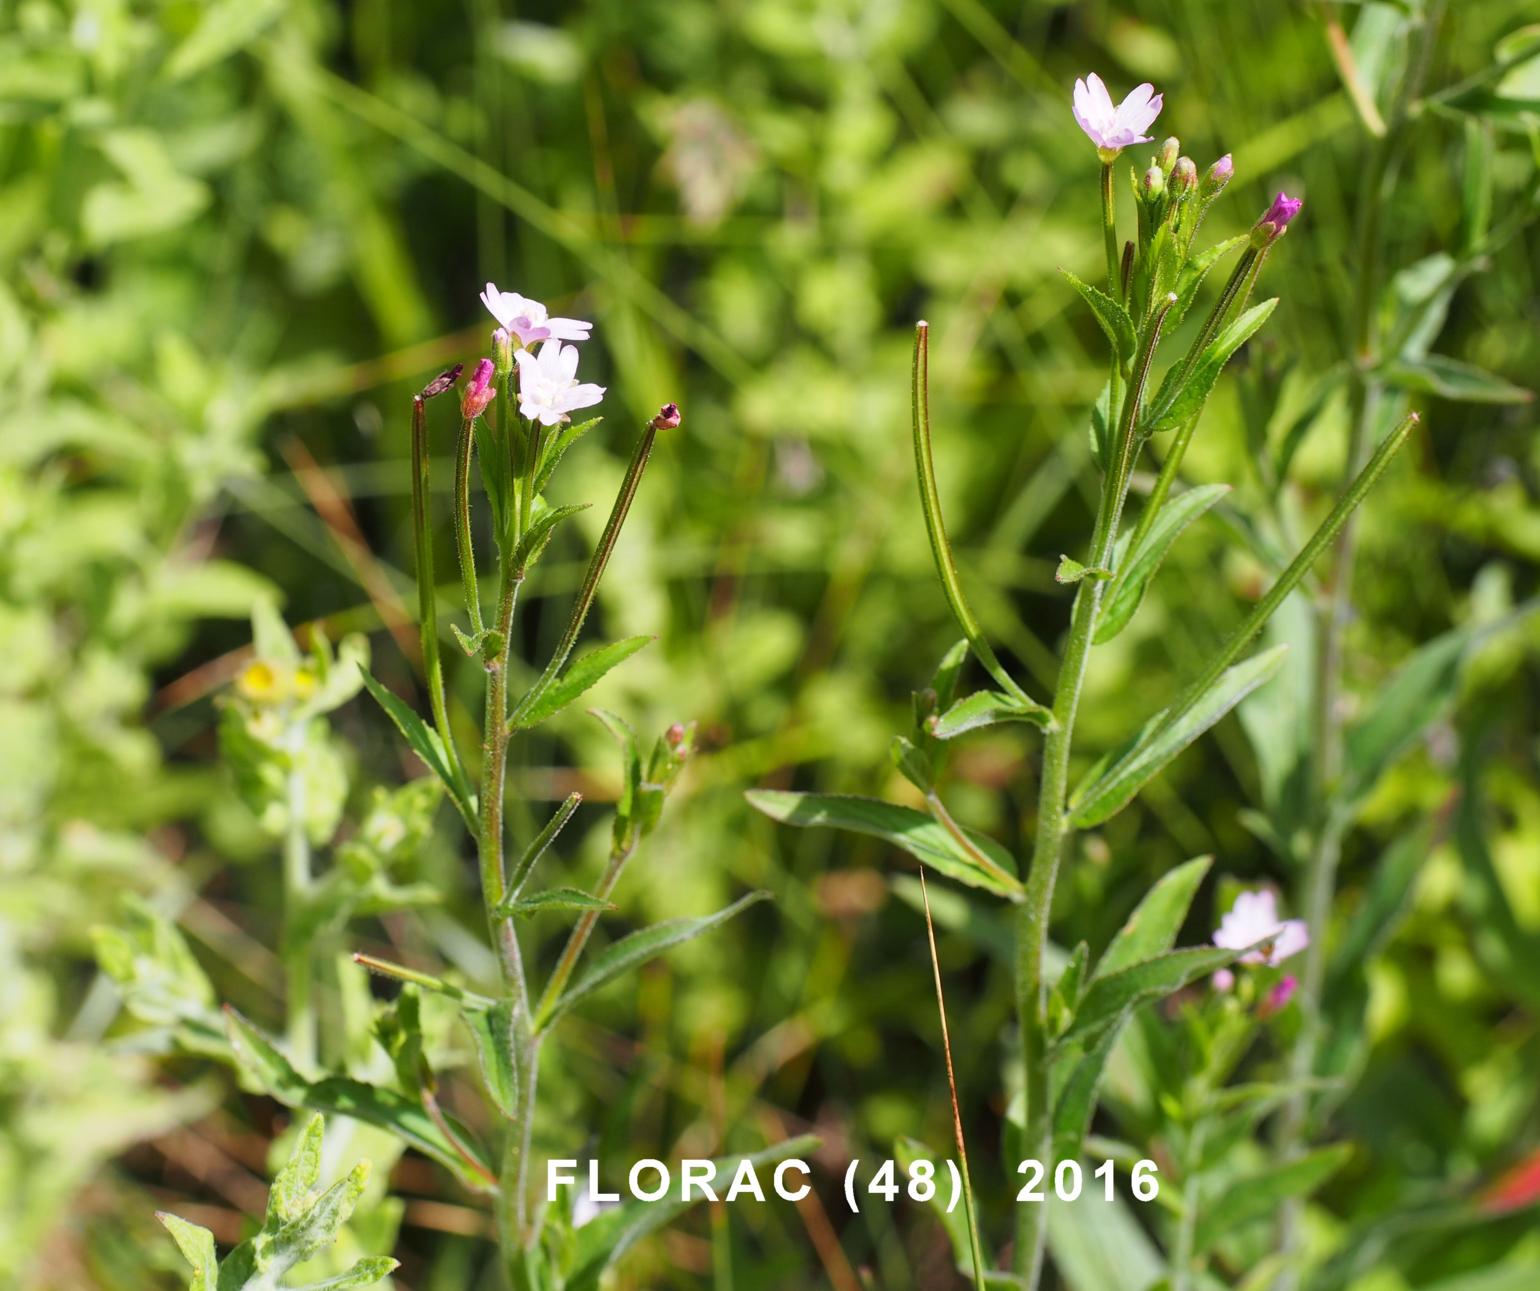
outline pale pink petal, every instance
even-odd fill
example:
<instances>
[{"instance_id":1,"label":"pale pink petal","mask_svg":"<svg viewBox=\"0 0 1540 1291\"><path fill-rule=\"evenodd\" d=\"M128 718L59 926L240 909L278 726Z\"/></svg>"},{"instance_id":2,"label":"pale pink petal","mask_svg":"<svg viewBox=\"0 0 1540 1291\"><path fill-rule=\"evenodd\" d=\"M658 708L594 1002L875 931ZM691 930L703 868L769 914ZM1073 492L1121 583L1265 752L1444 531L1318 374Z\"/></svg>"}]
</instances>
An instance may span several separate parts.
<instances>
[{"instance_id":1,"label":"pale pink petal","mask_svg":"<svg viewBox=\"0 0 1540 1291\"><path fill-rule=\"evenodd\" d=\"M1309 934L1307 925L1301 920L1287 920L1281 925L1274 940L1272 953L1269 962L1276 964L1305 950L1309 943Z\"/></svg>"}]
</instances>

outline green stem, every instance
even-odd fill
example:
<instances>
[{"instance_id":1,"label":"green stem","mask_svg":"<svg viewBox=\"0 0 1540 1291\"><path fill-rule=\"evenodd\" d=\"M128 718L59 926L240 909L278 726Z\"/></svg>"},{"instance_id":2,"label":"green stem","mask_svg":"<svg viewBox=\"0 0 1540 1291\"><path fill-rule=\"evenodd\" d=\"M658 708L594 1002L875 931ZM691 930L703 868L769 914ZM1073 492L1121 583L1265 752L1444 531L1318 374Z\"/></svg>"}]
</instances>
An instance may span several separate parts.
<instances>
[{"instance_id":1,"label":"green stem","mask_svg":"<svg viewBox=\"0 0 1540 1291\"><path fill-rule=\"evenodd\" d=\"M449 727L439 649L436 610L436 589L433 565L430 521L428 513L429 485L429 458L426 441L425 399L420 393L413 398L411 430L412 486L412 508L419 605L419 626L422 655L434 721L452 766L458 770L459 762Z\"/></svg>"},{"instance_id":2,"label":"green stem","mask_svg":"<svg viewBox=\"0 0 1540 1291\"><path fill-rule=\"evenodd\" d=\"M456 547L464 597L473 635L480 636L484 629L472 536L470 509L470 472L474 442L474 420L462 419L457 447L454 503Z\"/></svg>"},{"instance_id":3,"label":"green stem","mask_svg":"<svg viewBox=\"0 0 1540 1291\"><path fill-rule=\"evenodd\" d=\"M1114 162L1106 160L1102 166L1100 177L1101 208L1109 287L1109 293L1116 299L1123 300L1121 265L1117 242L1113 176Z\"/></svg>"},{"instance_id":4,"label":"green stem","mask_svg":"<svg viewBox=\"0 0 1540 1291\"><path fill-rule=\"evenodd\" d=\"M1078 584L1052 708L1054 721L1045 734L1036 834L1024 899L1016 916L1016 1003L1021 1034L1025 1101L1025 1124L1021 1156L1051 1165L1052 1115L1043 969L1054 888L1067 831L1066 814L1072 737L1105 580L1088 576ZM1159 335L1171 301L1167 302L1145 329L1118 425L1114 456L1105 475L1087 564L1092 568L1106 568L1113 549L1136 444L1135 426ZM1038 1287L1046 1242L1046 1201L1017 1205L1014 1267L1029 1289Z\"/></svg>"},{"instance_id":5,"label":"green stem","mask_svg":"<svg viewBox=\"0 0 1540 1291\"><path fill-rule=\"evenodd\" d=\"M912 365L913 448L924 517L935 566L954 617L964 634L974 655L1002 688L1014 698L1035 708L1039 707L1014 680L999 661L969 605L959 577L944 524L934 466L928 395L928 323L922 320L916 326Z\"/></svg>"},{"instance_id":6,"label":"green stem","mask_svg":"<svg viewBox=\"0 0 1540 1291\"><path fill-rule=\"evenodd\" d=\"M1249 246L1236 265L1220 296L1211 309L1198 335L1182 360L1175 389L1189 377L1198 360L1229 317L1243 310L1259 276L1267 251ZM1130 556L1137 551L1148 535L1173 486L1185 453L1194 435L1199 418L1193 417L1178 428L1165 456L1152 491L1144 506L1128 546Z\"/></svg>"},{"instance_id":7,"label":"green stem","mask_svg":"<svg viewBox=\"0 0 1540 1291\"><path fill-rule=\"evenodd\" d=\"M591 559L562 638L541 676L519 701L509 721L510 727L556 679L574 647L637 491L657 433L656 426L649 422L638 441L605 527Z\"/></svg>"},{"instance_id":8,"label":"green stem","mask_svg":"<svg viewBox=\"0 0 1540 1291\"><path fill-rule=\"evenodd\" d=\"M596 925L600 910L585 910L574 926L542 995L536 1013L536 1031L543 1030L558 1002ZM621 875L622 870L635 851L636 843L634 839L623 846L612 850L608 864L594 895L601 900L608 900Z\"/></svg>"},{"instance_id":9,"label":"green stem","mask_svg":"<svg viewBox=\"0 0 1540 1291\"><path fill-rule=\"evenodd\" d=\"M305 825L306 789L300 757L306 731L303 722L290 725L286 742L291 761L285 780L285 804L287 819L283 848L284 915L283 960L286 990L286 1033L292 1061L303 1074L312 1071L317 1055L317 1031L313 997L313 958L311 942L298 936L299 919L310 896L312 884L310 844Z\"/></svg>"}]
</instances>

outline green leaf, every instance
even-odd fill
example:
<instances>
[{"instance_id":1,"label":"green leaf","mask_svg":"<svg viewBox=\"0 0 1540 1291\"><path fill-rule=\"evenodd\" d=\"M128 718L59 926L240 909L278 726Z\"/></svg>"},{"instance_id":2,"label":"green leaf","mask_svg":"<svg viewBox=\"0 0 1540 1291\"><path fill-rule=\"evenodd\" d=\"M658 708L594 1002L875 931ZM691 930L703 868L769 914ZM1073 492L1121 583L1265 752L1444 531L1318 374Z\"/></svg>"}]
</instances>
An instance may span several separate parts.
<instances>
[{"instance_id":1,"label":"green leaf","mask_svg":"<svg viewBox=\"0 0 1540 1291\"><path fill-rule=\"evenodd\" d=\"M192 1267L193 1275L187 1291L215 1291L218 1274L218 1262L213 1234L208 1230L166 1212L156 1212L156 1219L167 1229L184 1257Z\"/></svg>"},{"instance_id":2,"label":"green leaf","mask_svg":"<svg viewBox=\"0 0 1540 1291\"><path fill-rule=\"evenodd\" d=\"M467 1007L460 1011L475 1040L480 1068L487 1091L493 1103L505 1117L512 1119L519 1115L518 1099L519 1081L513 1000L505 1000L493 1004L489 1007Z\"/></svg>"},{"instance_id":3,"label":"green leaf","mask_svg":"<svg viewBox=\"0 0 1540 1291\"><path fill-rule=\"evenodd\" d=\"M476 812L468 788L463 785L437 732L395 694L387 689L368 672L360 669L364 685L391 719L407 743L428 768L443 782L467 826L473 831L477 828Z\"/></svg>"},{"instance_id":4,"label":"green leaf","mask_svg":"<svg viewBox=\"0 0 1540 1291\"><path fill-rule=\"evenodd\" d=\"M602 421L603 417L596 417L583 422L565 425L542 449L541 457L534 483L534 490L537 494L542 493L557 466L567 451L574 443Z\"/></svg>"},{"instance_id":5,"label":"green leaf","mask_svg":"<svg viewBox=\"0 0 1540 1291\"><path fill-rule=\"evenodd\" d=\"M1101 567L1089 567L1067 555L1061 555L1060 560L1055 572L1055 581L1063 585L1070 585L1078 583L1088 577L1101 581L1109 580L1112 576L1111 570Z\"/></svg>"},{"instance_id":6,"label":"green leaf","mask_svg":"<svg viewBox=\"0 0 1540 1291\"><path fill-rule=\"evenodd\" d=\"M927 724L929 734L938 739L949 740L967 732L1002 723L1027 722L1044 728L1051 720L1051 711L1037 704L1023 701L998 691L978 691L953 704L943 713L933 716Z\"/></svg>"},{"instance_id":7,"label":"green leaf","mask_svg":"<svg viewBox=\"0 0 1540 1291\"><path fill-rule=\"evenodd\" d=\"M943 709L951 706L955 698L963 667L968 656L969 648L967 639L957 641L945 654L932 677L931 688L936 693L938 706Z\"/></svg>"},{"instance_id":8,"label":"green leaf","mask_svg":"<svg viewBox=\"0 0 1540 1291\"><path fill-rule=\"evenodd\" d=\"M1077 1158L1093 1117L1098 1094L1109 1056L1122 1030L1126 1014L1104 1029L1089 1049L1075 1060L1054 1101L1053 1124L1054 1156L1056 1160Z\"/></svg>"},{"instance_id":9,"label":"green leaf","mask_svg":"<svg viewBox=\"0 0 1540 1291\"><path fill-rule=\"evenodd\" d=\"M1164 1269L1161 1257L1129 1205L1121 1197L1107 1203L1100 1188L1089 1179L1074 1202L1054 1201L1046 1206L1047 1238L1050 1258L1068 1291L1151 1291Z\"/></svg>"},{"instance_id":10,"label":"green leaf","mask_svg":"<svg viewBox=\"0 0 1540 1291\"><path fill-rule=\"evenodd\" d=\"M1387 365L1382 372L1387 383L1413 393L1429 394L1453 401L1486 404L1518 404L1531 402L1534 397L1531 391L1469 363L1445 356L1433 354L1419 359L1403 359Z\"/></svg>"},{"instance_id":11,"label":"green leaf","mask_svg":"<svg viewBox=\"0 0 1540 1291\"><path fill-rule=\"evenodd\" d=\"M289 1159L276 1175L269 1192L265 1226L276 1228L297 1218L302 1212L319 1180L324 1118L317 1113L304 1127Z\"/></svg>"},{"instance_id":12,"label":"green leaf","mask_svg":"<svg viewBox=\"0 0 1540 1291\"><path fill-rule=\"evenodd\" d=\"M216 0L204 7L197 24L165 63L163 74L168 80L175 81L196 73L248 46L285 8L283 0Z\"/></svg>"},{"instance_id":13,"label":"green leaf","mask_svg":"<svg viewBox=\"0 0 1540 1291\"><path fill-rule=\"evenodd\" d=\"M537 836L531 842L511 872L508 885L510 897L516 897L541 857L569 821L582 801L582 793L572 792L563 802Z\"/></svg>"},{"instance_id":14,"label":"green leaf","mask_svg":"<svg viewBox=\"0 0 1540 1291\"><path fill-rule=\"evenodd\" d=\"M398 1261L388 1257L366 1257L359 1260L346 1272L319 1282L297 1287L293 1291L350 1291L375 1284L399 1267Z\"/></svg>"},{"instance_id":15,"label":"green leaf","mask_svg":"<svg viewBox=\"0 0 1540 1291\"><path fill-rule=\"evenodd\" d=\"M859 796L796 793L776 790L751 790L745 795L752 806L778 821L800 827L829 827L885 839L951 879L1018 901L1024 888L1011 872L1015 865L1008 852L993 840L966 830L967 841L976 851L970 851L932 816L913 809Z\"/></svg>"},{"instance_id":16,"label":"green leaf","mask_svg":"<svg viewBox=\"0 0 1540 1291\"><path fill-rule=\"evenodd\" d=\"M331 1077L312 1083L298 1073L278 1049L273 1040L228 1004L224 1011L232 1048L243 1069L270 1095L285 1105L352 1117L393 1132L407 1144L445 1167L470 1188L481 1188L495 1175L484 1154L478 1153L468 1132L461 1130L457 1136L478 1161L479 1171L468 1167L465 1158L418 1102L393 1091L347 1078Z\"/></svg>"},{"instance_id":17,"label":"green leaf","mask_svg":"<svg viewBox=\"0 0 1540 1291\"><path fill-rule=\"evenodd\" d=\"M672 1190L668 1196L653 1203L632 1199L603 1211L573 1234L573 1270L565 1284L565 1291L597 1291L603 1271L623 1258L640 1240L676 1219L696 1203L679 1200L677 1191ZM804 1136L783 1141L751 1154L715 1159L715 1186L724 1198L737 1172L747 1164L754 1169L794 1158L805 1159L820 1145L816 1136ZM789 1186L801 1182L800 1174L789 1177Z\"/></svg>"},{"instance_id":18,"label":"green leaf","mask_svg":"<svg viewBox=\"0 0 1540 1291\"><path fill-rule=\"evenodd\" d=\"M1236 1227L1276 1215L1283 1203L1293 1198L1307 1196L1341 1168L1353 1152L1350 1144L1339 1144L1320 1148L1288 1161L1270 1163L1263 1171L1238 1179L1228 1180L1205 1212L1198 1216L1194 1246L1199 1253L1209 1251L1218 1239Z\"/></svg>"},{"instance_id":19,"label":"green leaf","mask_svg":"<svg viewBox=\"0 0 1540 1291\"><path fill-rule=\"evenodd\" d=\"M643 635L619 640L590 652L569 665L559 678L550 683L543 691L533 690L524 696L515 708L510 724L512 729L529 729L550 717L581 696L616 666L656 638Z\"/></svg>"},{"instance_id":20,"label":"green leaf","mask_svg":"<svg viewBox=\"0 0 1540 1291\"><path fill-rule=\"evenodd\" d=\"M1129 743L1094 768L1071 798L1069 821L1078 829L1088 828L1104 822L1128 803L1138 790L1246 696L1270 678L1280 666L1288 646L1280 644L1226 670L1205 693L1180 711L1161 710Z\"/></svg>"},{"instance_id":21,"label":"green leaf","mask_svg":"<svg viewBox=\"0 0 1540 1291\"><path fill-rule=\"evenodd\" d=\"M1090 1040L1103 1028L1114 1023L1124 1011L1154 999L1166 996L1195 980L1225 967L1246 951L1204 947L1170 951L1111 973L1099 974L1086 990L1071 1026L1060 1042L1061 1046L1077 1040Z\"/></svg>"},{"instance_id":22,"label":"green leaf","mask_svg":"<svg viewBox=\"0 0 1540 1291\"><path fill-rule=\"evenodd\" d=\"M566 910L586 910L607 911L615 908L612 903L572 887L558 887L520 898L510 897L499 906L497 912L500 917L530 917L547 911Z\"/></svg>"},{"instance_id":23,"label":"green leaf","mask_svg":"<svg viewBox=\"0 0 1540 1291\"><path fill-rule=\"evenodd\" d=\"M273 1237L274 1262L287 1268L310 1258L332 1244L362 1195L370 1172L370 1162L360 1160L348 1174L325 1191L308 1210L279 1230Z\"/></svg>"},{"instance_id":24,"label":"green leaf","mask_svg":"<svg viewBox=\"0 0 1540 1291\"><path fill-rule=\"evenodd\" d=\"M1176 289L1178 301L1167 321L1167 327L1173 327L1186 315L1213 265L1226 254L1249 241L1249 234L1243 233L1221 241L1192 256L1180 273Z\"/></svg>"},{"instance_id":25,"label":"green leaf","mask_svg":"<svg viewBox=\"0 0 1540 1291\"><path fill-rule=\"evenodd\" d=\"M589 503L567 505L546 509L534 519L522 536L515 550L513 565L515 569L525 569L539 559L550 539L555 528L562 520L588 509Z\"/></svg>"},{"instance_id":26,"label":"green leaf","mask_svg":"<svg viewBox=\"0 0 1540 1291\"><path fill-rule=\"evenodd\" d=\"M1096 968L1095 977L1105 976L1167 952L1175 942L1197 890L1212 864L1212 857L1204 856L1187 862L1164 875L1146 894L1104 952Z\"/></svg>"},{"instance_id":27,"label":"green leaf","mask_svg":"<svg viewBox=\"0 0 1540 1291\"><path fill-rule=\"evenodd\" d=\"M752 905L769 898L769 892L757 891L712 914L700 917L668 920L637 931L609 945L591 960L587 968L579 975L539 1021L539 1029L543 1030L574 1005L625 973L656 957L671 948L709 932Z\"/></svg>"},{"instance_id":28,"label":"green leaf","mask_svg":"<svg viewBox=\"0 0 1540 1291\"><path fill-rule=\"evenodd\" d=\"M1175 429L1200 414L1229 358L1267 321L1277 304L1277 297L1250 308L1225 327L1200 356L1185 380L1180 379L1180 365L1172 369L1153 404L1154 409L1143 426L1146 433L1156 433Z\"/></svg>"},{"instance_id":29,"label":"green leaf","mask_svg":"<svg viewBox=\"0 0 1540 1291\"><path fill-rule=\"evenodd\" d=\"M1132 321L1124 307L1105 292L1085 282L1069 271L1061 268L1060 272L1086 301L1111 343L1118 358L1125 363L1132 359L1137 345Z\"/></svg>"},{"instance_id":30,"label":"green leaf","mask_svg":"<svg viewBox=\"0 0 1540 1291\"><path fill-rule=\"evenodd\" d=\"M1216 484L1192 488L1169 501L1157 514L1143 542L1117 569L1114 583L1105 596L1094 640L1099 645L1118 636L1137 610L1148 586L1171 547L1184 530L1230 491L1229 485Z\"/></svg>"}]
</instances>

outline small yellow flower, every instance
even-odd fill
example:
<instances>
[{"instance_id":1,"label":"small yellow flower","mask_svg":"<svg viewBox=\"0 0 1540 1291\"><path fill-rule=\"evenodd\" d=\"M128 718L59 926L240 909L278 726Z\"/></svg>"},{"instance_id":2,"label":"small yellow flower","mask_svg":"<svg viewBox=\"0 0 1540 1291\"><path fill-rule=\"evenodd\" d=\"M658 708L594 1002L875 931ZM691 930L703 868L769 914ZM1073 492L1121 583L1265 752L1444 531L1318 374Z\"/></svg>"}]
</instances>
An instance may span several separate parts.
<instances>
[{"instance_id":1,"label":"small yellow flower","mask_svg":"<svg viewBox=\"0 0 1540 1291\"><path fill-rule=\"evenodd\" d=\"M266 661L256 660L246 666L236 680L236 688L243 697L255 703L276 703L282 698L282 680L276 669Z\"/></svg>"}]
</instances>

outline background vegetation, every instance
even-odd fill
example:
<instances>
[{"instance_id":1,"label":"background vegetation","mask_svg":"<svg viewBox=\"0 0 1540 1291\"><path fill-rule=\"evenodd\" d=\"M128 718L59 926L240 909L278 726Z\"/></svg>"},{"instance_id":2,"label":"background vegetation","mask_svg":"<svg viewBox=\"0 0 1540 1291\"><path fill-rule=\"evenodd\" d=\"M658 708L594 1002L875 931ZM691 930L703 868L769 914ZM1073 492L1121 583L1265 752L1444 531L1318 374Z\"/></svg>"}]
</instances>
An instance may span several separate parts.
<instances>
[{"instance_id":1,"label":"background vegetation","mask_svg":"<svg viewBox=\"0 0 1540 1291\"><path fill-rule=\"evenodd\" d=\"M755 886L777 897L593 1007L566 1037L541 1142L612 1162L747 1149L809 1126L823 1136L819 1203L702 1212L629 1256L621 1286L934 1288L954 1278L942 1228L917 1206L845 1214L833 1184L850 1156L887 1157L899 1135L946 1145L950 1116L910 866L879 843L773 826L743 802L749 784L904 796L886 745L955 632L933 578L911 477L906 372L912 321L929 318L941 484L977 609L1041 693L1069 603L1052 570L1082 539L1095 488L1085 416L1103 381L1102 338L1056 269L1097 270L1095 158L1068 116L1072 78L1098 68L1118 93L1147 78L1167 93L1161 126L1202 165L1231 150L1238 175L1215 220L1240 232L1280 185L1308 201L1262 285L1284 301L1192 446L1189 475L1266 490L1256 465L1347 353L1365 134L1332 60L1323 17L1359 24L1359 64L1373 91L1387 34L1421 6L1146 0L1069 4L957 0L604 0L581 6L245 0L16 0L0 14L0 1268L39 1288L180 1286L176 1256L150 1214L169 1207L234 1242L262 1203L269 1142L289 1116L212 1065L148 1052L93 962L89 928L121 923L129 895L176 919L222 997L261 1022L277 1019L277 855L216 761L217 697L246 660L252 601L276 595L290 624L369 633L378 674L411 693L407 400L438 367L483 353L490 324L475 296L488 277L597 324L586 375L609 385L608 420L570 459L574 497L604 497L619 477L635 424L676 398L686 422L662 439L598 607L606 635L658 634L597 696L646 731L693 717L704 745L621 897L625 920L702 913ZM1362 909L1389 911L1335 990L1340 1086L1326 1133L1355 1147L1308 1216L1322 1287L1490 1291L1535 1285L1540 1127L1540 819L1534 626L1497 632L1439 694L1423 739L1376 788L1344 859L1338 937ZM1505 37L1534 15L1526 0L1465 0L1445 13L1428 84L1446 88L1506 58L1497 88L1417 118L1379 244L1391 272L1446 251L1460 266L1425 325L1441 352L1529 386L1540 356L1534 208L1540 65ZM1469 403L1435 381L1420 394L1424 427L1367 509L1348 654L1349 706L1374 693L1418 644L1455 626L1491 624L1536 591L1540 474L1533 406L1511 390ZM1227 877L1294 887L1276 755L1287 677L1269 702L1190 751L1131 808L1066 859L1055 937L1103 944L1154 877L1205 851ZM1091 757L1164 699L1262 578L1221 509L1176 547L1164 582L1094 673L1077 751ZM935 887L959 1078L985 1220L1001 1231L1011 1192L1000 1065L1011 997L1004 923ZM485 1217L443 1172L407 1156L357 1240L403 1260L396 1284L420 1290L489 1284ZM441 907L355 927L349 944L480 972L472 865L441 830L402 872L443 892ZM1015 837L1029 812L1031 738L987 735L966 746L951 794L970 824ZM613 798L619 771L603 730L573 712L513 772L520 799ZM1136 1284L1153 1219L1130 1207L1055 1236L1061 1278L1081 1290ZM1154 1046L1112 1083L1102 1134L1162 1152L1163 1059ZM336 714L354 794L414 774L378 713L356 700ZM1308 508L1340 475L1346 412L1328 389L1279 505ZM530 646L552 641L603 508L543 586L562 603L527 619ZM1472 241L1471 132L1490 143L1493 239ZM580 883L602 865L608 818L590 805L563 860ZM1204 939L1220 901L1205 889L1184 942ZM329 1006L341 1026L355 981L339 966ZM473 703L478 681L463 664L450 703Z\"/></svg>"}]
</instances>

